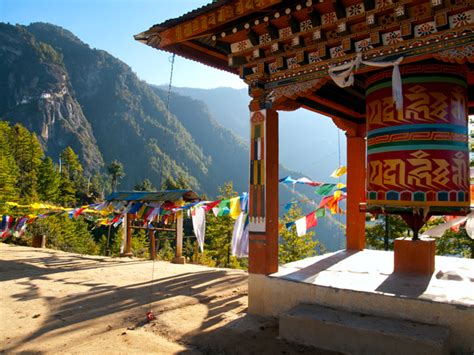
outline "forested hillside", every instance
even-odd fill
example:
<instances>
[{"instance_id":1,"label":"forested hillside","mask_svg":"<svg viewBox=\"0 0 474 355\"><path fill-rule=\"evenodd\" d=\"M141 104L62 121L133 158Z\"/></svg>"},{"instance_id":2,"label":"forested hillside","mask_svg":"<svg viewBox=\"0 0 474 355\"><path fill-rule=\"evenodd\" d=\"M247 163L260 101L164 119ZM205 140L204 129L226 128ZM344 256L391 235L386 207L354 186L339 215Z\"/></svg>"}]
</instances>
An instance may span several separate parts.
<instances>
[{"instance_id":1,"label":"forested hillside","mask_svg":"<svg viewBox=\"0 0 474 355\"><path fill-rule=\"evenodd\" d=\"M106 172L106 168L116 161L123 165L124 175L116 188L129 190L146 179L156 188L160 188L167 178L182 178L196 191L214 198L218 193L218 187L231 180L235 191L246 192L248 184L248 149L245 138L238 138L231 130L222 126L221 122L227 118L213 116L205 103L176 93L172 93L169 111L166 106L167 92L139 80L127 65L104 51L92 49L69 31L51 24L35 23L28 26L0 24L0 81L7 84L0 87L0 119L14 124L19 123L35 134L45 154L56 164L60 164L60 154L68 146L76 152L83 167L82 174L89 183ZM321 234L332 240L339 228L329 221L320 225ZM302 196L294 196L290 189L282 186L280 193L280 204ZM280 175L302 176L300 173L280 167ZM229 89L221 94L216 93L217 102L229 95ZM313 198L312 190L300 190ZM248 123L247 117L241 117L245 127ZM244 92L240 92L239 100L243 99Z\"/></svg>"}]
</instances>

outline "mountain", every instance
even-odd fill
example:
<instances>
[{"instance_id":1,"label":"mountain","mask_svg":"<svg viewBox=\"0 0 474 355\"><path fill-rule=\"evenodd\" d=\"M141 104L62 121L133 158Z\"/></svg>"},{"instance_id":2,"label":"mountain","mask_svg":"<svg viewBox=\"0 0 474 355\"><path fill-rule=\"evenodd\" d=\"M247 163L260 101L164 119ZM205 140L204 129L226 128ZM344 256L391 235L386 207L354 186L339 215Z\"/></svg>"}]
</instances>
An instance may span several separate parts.
<instances>
[{"instance_id":1,"label":"mountain","mask_svg":"<svg viewBox=\"0 0 474 355\"><path fill-rule=\"evenodd\" d=\"M123 163L126 174L119 187L126 190L147 178L157 187L168 176L184 176L196 191L212 197L217 195L217 188L227 181L233 181L235 191L246 191L248 186L248 137L242 133L248 130L248 99L244 90L218 89L197 99L188 97L189 93L174 92L167 109L167 92L138 79L129 66L104 51L91 48L70 32L60 27L43 23L35 23L28 26L0 24L0 81L5 84L0 87L0 119L22 124L37 134L47 155L57 160L60 152L68 145L78 152L87 174L102 170L115 158ZM319 223L318 232L325 238L321 238L330 251L338 230L337 224L329 218ZM299 189L296 196L288 187L282 186L279 193L281 205L295 198L302 199L315 194L308 188ZM299 172L289 170L281 166L280 175L302 176ZM280 141L284 143L286 132Z\"/></svg>"},{"instance_id":2,"label":"mountain","mask_svg":"<svg viewBox=\"0 0 474 355\"><path fill-rule=\"evenodd\" d=\"M147 177L157 186L169 175L184 175L196 190L212 195L216 194L218 185L233 179L236 191L246 191L248 178L247 164L249 153L246 144L217 122L203 102L179 95L173 95L173 104L170 110L165 107L166 92L139 80L127 65L104 51L91 48L70 32L57 26L41 23L35 23L25 27L0 24L0 61L0 78L5 84L0 89L0 118L14 123L18 122L37 133L47 154L56 159L61 151L70 144L79 153L88 173L102 169L104 165L115 159L123 163L127 174L122 182L122 188L130 188Z\"/></svg>"},{"instance_id":3,"label":"mountain","mask_svg":"<svg viewBox=\"0 0 474 355\"><path fill-rule=\"evenodd\" d=\"M69 145L80 154L83 162L93 170L99 169L104 163L89 122L86 118L80 104L76 99L72 85L60 53L48 44L37 40L25 27L16 27L0 23L0 90L0 118L22 123L31 130L36 132L45 150L50 155L57 158L60 151Z\"/></svg>"},{"instance_id":4,"label":"mountain","mask_svg":"<svg viewBox=\"0 0 474 355\"><path fill-rule=\"evenodd\" d=\"M331 180L329 176L339 164L340 159L343 165L346 160L346 145L345 136L337 128L329 118L307 110L301 109L292 112L279 111L280 161L282 165L292 170L299 171L315 180L326 181ZM248 105L250 100L246 89L218 88L214 89L206 89L179 87L173 87L170 101L172 106L173 98L175 94L185 95L202 101L207 105L212 116L216 118L221 125L227 128L246 142L248 141L249 127L249 116Z\"/></svg>"}]
</instances>

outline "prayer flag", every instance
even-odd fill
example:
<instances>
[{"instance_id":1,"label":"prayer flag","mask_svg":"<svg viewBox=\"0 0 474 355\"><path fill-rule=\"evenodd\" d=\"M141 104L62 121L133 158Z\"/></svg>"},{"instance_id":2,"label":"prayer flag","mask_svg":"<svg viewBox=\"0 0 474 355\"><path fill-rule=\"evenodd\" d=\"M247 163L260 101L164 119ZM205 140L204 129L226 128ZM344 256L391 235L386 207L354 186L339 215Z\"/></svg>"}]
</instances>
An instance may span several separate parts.
<instances>
[{"instance_id":1,"label":"prayer flag","mask_svg":"<svg viewBox=\"0 0 474 355\"><path fill-rule=\"evenodd\" d=\"M305 177L303 177L296 180L296 183L309 185L312 186L319 186L323 184L324 183L318 182L316 182L309 179Z\"/></svg>"},{"instance_id":2,"label":"prayer flag","mask_svg":"<svg viewBox=\"0 0 474 355\"><path fill-rule=\"evenodd\" d=\"M222 200L218 200L213 202L212 202L208 204L205 206L206 212L208 212L217 206L221 201Z\"/></svg>"},{"instance_id":3,"label":"prayer flag","mask_svg":"<svg viewBox=\"0 0 474 355\"><path fill-rule=\"evenodd\" d=\"M191 211L192 221L194 233L198 242L199 247L201 251L202 252L203 252L205 236L206 212L205 208L203 207L197 207Z\"/></svg>"},{"instance_id":4,"label":"prayer flag","mask_svg":"<svg viewBox=\"0 0 474 355\"><path fill-rule=\"evenodd\" d=\"M249 219L247 213L241 213L234 224L234 228L231 243L231 252L233 256L240 257L248 257L249 241Z\"/></svg>"},{"instance_id":5,"label":"prayer flag","mask_svg":"<svg viewBox=\"0 0 474 355\"><path fill-rule=\"evenodd\" d=\"M143 205L143 203L139 202L137 203L133 203L133 204L129 210L128 213L133 214L137 213L141 208Z\"/></svg>"},{"instance_id":6,"label":"prayer flag","mask_svg":"<svg viewBox=\"0 0 474 355\"><path fill-rule=\"evenodd\" d=\"M217 216L222 216L229 215L230 211L230 201L229 199L225 199L220 202L218 206Z\"/></svg>"},{"instance_id":7,"label":"prayer flag","mask_svg":"<svg viewBox=\"0 0 474 355\"><path fill-rule=\"evenodd\" d=\"M141 208L137 211L136 215L138 219L141 219L144 214L147 207L144 203Z\"/></svg>"},{"instance_id":8,"label":"prayer flag","mask_svg":"<svg viewBox=\"0 0 474 355\"><path fill-rule=\"evenodd\" d=\"M326 183L322 185L314 192L320 195L325 196L329 194L336 186L336 184L332 184Z\"/></svg>"},{"instance_id":9,"label":"prayer flag","mask_svg":"<svg viewBox=\"0 0 474 355\"><path fill-rule=\"evenodd\" d=\"M239 216L241 212L240 197L239 195L239 197L235 197L230 199L230 215L233 219L237 219Z\"/></svg>"},{"instance_id":10,"label":"prayer flag","mask_svg":"<svg viewBox=\"0 0 474 355\"><path fill-rule=\"evenodd\" d=\"M331 175L331 177L336 178L341 176L347 173L347 167L345 166L341 166L335 170Z\"/></svg>"},{"instance_id":11,"label":"prayer flag","mask_svg":"<svg viewBox=\"0 0 474 355\"><path fill-rule=\"evenodd\" d=\"M297 220L295 222L297 233L297 235L301 237L307 233L307 230L313 227L317 226L317 222L316 211L314 211L309 214L308 215Z\"/></svg>"},{"instance_id":12,"label":"prayer flag","mask_svg":"<svg viewBox=\"0 0 474 355\"><path fill-rule=\"evenodd\" d=\"M316 211L316 217L324 217L326 213L326 212L325 208L318 208Z\"/></svg>"}]
</instances>

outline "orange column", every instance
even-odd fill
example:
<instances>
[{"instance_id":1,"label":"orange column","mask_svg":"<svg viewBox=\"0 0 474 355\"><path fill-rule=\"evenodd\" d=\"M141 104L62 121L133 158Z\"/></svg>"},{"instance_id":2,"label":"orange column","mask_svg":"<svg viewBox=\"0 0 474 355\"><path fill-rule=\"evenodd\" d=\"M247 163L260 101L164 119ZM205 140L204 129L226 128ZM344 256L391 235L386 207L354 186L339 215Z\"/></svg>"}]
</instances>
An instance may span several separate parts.
<instances>
[{"instance_id":1,"label":"orange column","mask_svg":"<svg viewBox=\"0 0 474 355\"><path fill-rule=\"evenodd\" d=\"M366 149L364 137L354 135L347 133L347 215L346 246L347 250L363 250L365 247L365 213L359 211L359 204L365 201L365 197L366 191L365 187L366 175Z\"/></svg>"},{"instance_id":2,"label":"orange column","mask_svg":"<svg viewBox=\"0 0 474 355\"><path fill-rule=\"evenodd\" d=\"M270 274L278 271L278 166L279 162L278 151L279 144L278 123L278 114L275 110L265 109L251 112L250 162L249 210L249 272L256 274Z\"/></svg>"}]
</instances>

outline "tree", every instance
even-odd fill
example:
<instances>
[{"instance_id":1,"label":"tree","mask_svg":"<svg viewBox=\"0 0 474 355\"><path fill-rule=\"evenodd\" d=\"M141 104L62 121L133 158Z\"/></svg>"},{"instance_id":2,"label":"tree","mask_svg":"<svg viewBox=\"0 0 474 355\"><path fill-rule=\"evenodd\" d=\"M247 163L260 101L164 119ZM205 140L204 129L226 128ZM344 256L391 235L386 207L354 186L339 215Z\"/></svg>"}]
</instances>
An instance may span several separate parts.
<instances>
[{"instance_id":1,"label":"tree","mask_svg":"<svg viewBox=\"0 0 474 355\"><path fill-rule=\"evenodd\" d=\"M156 190L150 181L151 180L145 179L144 179L142 183L138 184L135 185L133 189L135 191L154 191Z\"/></svg>"},{"instance_id":2,"label":"tree","mask_svg":"<svg viewBox=\"0 0 474 355\"><path fill-rule=\"evenodd\" d=\"M206 217L206 233L207 255L216 261L217 266L226 267L232 265L236 266L236 258L230 256L231 241L235 222L229 215L215 217L212 213L208 213ZM226 182L223 186L218 189L220 194L217 199L226 200L239 195L233 190L233 182Z\"/></svg>"},{"instance_id":3,"label":"tree","mask_svg":"<svg viewBox=\"0 0 474 355\"><path fill-rule=\"evenodd\" d=\"M318 241L313 241L314 232L309 232L302 236L298 236L296 232L296 228L293 224L289 230L284 226L280 232L279 251L279 263L283 264L299 260L305 258L313 256L317 254L317 248L323 248L322 244ZM286 225L286 223L294 221L302 217L302 209L294 204L287 213L280 220L280 224Z\"/></svg>"},{"instance_id":4,"label":"tree","mask_svg":"<svg viewBox=\"0 0 474 355\"><path fill-rule=\"evenodd\" d=\"M60 194L59 201L66 206L72 206L76 204L79 196L83 202L87 194L85 179L83 175L83 168L77 155L71 147L67 147L60 153Z\"/></svg>"},{"instance_id":5,"label":"tree","mask_svg":"<svg viewBox=\"0 0 474 355\"><path fill-rule=\"evenodd\" d=\"M29 132L26 128L19 124L17 124L11 129L10 143L15 160L19 170L19 176L17 184L21 198L26 201L36 201L38 198L37 192L38 172L43 152L40 144L35 134Z\"/></svg>"},{"instance_id":6,"label":"tree","mask_svg":"<svg viewBox=\"0 0 474 355\"><path fill-rule=\"evenodd\" d=\"M161 187L162 190L175 190L177 189L188 190L190 189L190 185L188 180L182 175L180 175L175 179L170 175L162 182Z\"/></svg>"},{"instance_id":7,"label":"tree","mask_svg":"<svg viewBox=\"0 0 474 355\"><path fill-rule=\"evenodd\" d=\"M61 171L65 173L69 178L69 179L75 183L80 180L83 173L83 168L81 164L77 155L72 148L68 146L62 151L60 155L61 161Z\"/></svg>"},{"instance_id":8,"label":"tree","mask_svg":"<svg viewBox=\"0 0 474 355\"><path fill-rule=\"evenodd\" d=\"M119 180L125 176L123 165L122 163L117 160L113 160L107 167L107 171L111 178L112 187L113 191L116 191L117 186L119 182Z\"/></svg>"},{"instance_id":9,"label":"tree","mask_svg":"<svg viewBox=\"0 0 474 355\"><path fill-rule=\"evenodd\" d=\"M110 186L107 186L108 184L105 179L103 175L97 172L92 176L90 180L89 191L89 195L91 199L95 202L103 200L107 189L109 193L110 191Z\"/></svg>"},{"instance_id":10,"label":"tree","mask_svg":"<svg viewBox=\"0 0 474 355\"><path fill-rule=\"evenodd\" d=\"M50 157L45 157L42 161L39 167L38 176L38 194L41 201L46 201L52 203L56 203L59 199L61 179L58 169L54 164Z\"/></svg>"},{"instance_id":11,"label":"tree","mask_svg":"<svg viewBox=\"0 0 474 355\"><path fill-rule=\"evenodd\" d=\"M374 221L367 221L366 229L366 243L368 248L372 249L381 250L385 250L385 238L387 225L386 222L388 222L388 249L393 251L393 243L394 239L408 236L411 229L409 227L401 217L397 215L380 215L379 218Z\"/></svg>"},{"instance_id":12,"label":"tree","mask_svg":"<svg viewBox=\"0 0 474 355\"><path fill-rule=\"evenodd\" d=\"M7 122L0 122L0 202L5 202L10 201L14 202L18 201L19 195L18 187L16 185L19 178L19 170L12 151L10 143L10 135L11 137L10 127Z\"/></svg>"}]
</instances>

